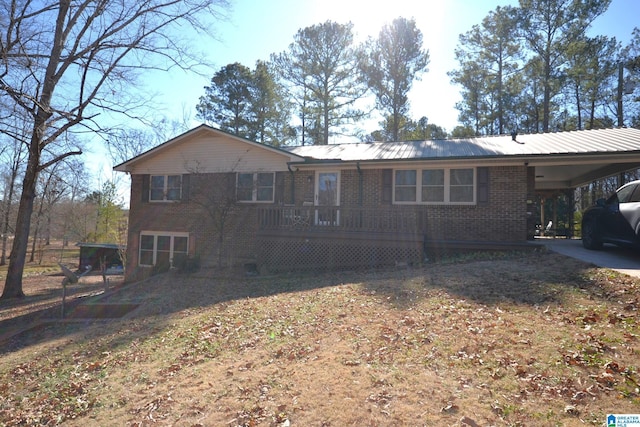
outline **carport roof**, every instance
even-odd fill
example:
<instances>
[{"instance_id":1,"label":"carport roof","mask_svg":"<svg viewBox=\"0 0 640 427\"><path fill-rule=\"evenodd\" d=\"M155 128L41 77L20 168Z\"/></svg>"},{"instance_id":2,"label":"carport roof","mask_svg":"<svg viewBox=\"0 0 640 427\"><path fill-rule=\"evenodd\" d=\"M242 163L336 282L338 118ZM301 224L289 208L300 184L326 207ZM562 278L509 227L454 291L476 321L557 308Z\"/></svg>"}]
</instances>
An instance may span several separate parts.
<instances>
[{"instance_id":1,"label":"carport roof","mask_svg":"<svg viewBox=\"0 0 640 427\"><path fill-rule=\"evenodd\" d=\"M443 140L410 141L393 143L360 143L290 147L288 151L305 158L305 163L381 162L398 161L454 161L471 160L479 163L504 161L513 164L523 163L536 168L536 189L557 189L574 188L597 179L640 167L640 129L628 128L617 128L550 133L492 136Z\"/></svg>"}]
</instances>

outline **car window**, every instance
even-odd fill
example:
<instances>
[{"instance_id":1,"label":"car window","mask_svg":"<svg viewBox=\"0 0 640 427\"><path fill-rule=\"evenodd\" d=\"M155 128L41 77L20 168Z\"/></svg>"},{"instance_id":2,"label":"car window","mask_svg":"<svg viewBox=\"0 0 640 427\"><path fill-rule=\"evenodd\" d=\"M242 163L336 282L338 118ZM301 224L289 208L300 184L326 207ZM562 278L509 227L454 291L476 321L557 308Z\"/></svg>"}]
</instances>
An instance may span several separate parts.
<instances>
[{"instance_id":1,"label":"car window","mask_svg":"<svg viewBox=\"0 0 640 427\"><path fill-rule=\"evenodd\" d=\"M635 188L630 198L629 197L629 202L640 202L640 185L635 185Z\"/></svg>"},{"instance_id":2,"label":"car window","mask_svg":"<svg viewBox=\"0 0 640 427\"><path fill-rule=\"evenodd\" d=\"M617 191L617 198L620 204L621 203L626 203L631 201L631 198L637 186L635 185L628 185L623 187Z\"/></svg>"}]
</instances>

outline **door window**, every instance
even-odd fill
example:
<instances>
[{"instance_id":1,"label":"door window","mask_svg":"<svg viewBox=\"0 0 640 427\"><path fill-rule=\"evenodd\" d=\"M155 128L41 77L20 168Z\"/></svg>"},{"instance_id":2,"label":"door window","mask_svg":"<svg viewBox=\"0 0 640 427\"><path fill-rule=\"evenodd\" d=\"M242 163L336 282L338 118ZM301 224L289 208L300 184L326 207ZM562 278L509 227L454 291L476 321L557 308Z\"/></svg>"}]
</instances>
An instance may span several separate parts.
<instances>
[{"instance_id":1,"label":"door window","mask_svg":"<svg viewBox=\"0 0 640 427\"><path fill-rule=\"evenodd\" d=\"M339 206L339 172L319 172L317 175L316 198L316 213L315 217L317 225L338 225L339 221L339 209L336 207Z\"/></svg>"}]
</instances>

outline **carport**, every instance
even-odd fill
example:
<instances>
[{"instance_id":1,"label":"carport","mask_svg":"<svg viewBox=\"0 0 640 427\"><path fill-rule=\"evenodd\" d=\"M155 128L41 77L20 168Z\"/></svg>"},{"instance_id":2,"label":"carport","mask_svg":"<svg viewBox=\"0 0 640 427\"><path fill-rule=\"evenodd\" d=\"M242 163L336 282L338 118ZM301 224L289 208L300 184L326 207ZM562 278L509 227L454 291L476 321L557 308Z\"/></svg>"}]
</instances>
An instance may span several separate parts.
<instances>
[{"instance_id":1,"label":"carport","mask_svg":"<svg viewBox=\"0 0 640 427\"><path fill-rule=\"evenodd\" d=\"M530 153L525 162L533 176L535 200L528 200L536 208L529 210L544 229L550 220L553 224L549 234L570 237L574 235L575 225L573 220L575 203L575 189L585 186L603 178L617 177L618 186L623 183L625 172L640 168L640 130L632 128L591 130L514 136L513 140L524 146L523 150ZM562 203L566 204L565 214L560 216L558 206ZM546 205L551 205L552 215L544 215ZM556 228L559 223L566 226Z\"/></svg>"}]
</instances>

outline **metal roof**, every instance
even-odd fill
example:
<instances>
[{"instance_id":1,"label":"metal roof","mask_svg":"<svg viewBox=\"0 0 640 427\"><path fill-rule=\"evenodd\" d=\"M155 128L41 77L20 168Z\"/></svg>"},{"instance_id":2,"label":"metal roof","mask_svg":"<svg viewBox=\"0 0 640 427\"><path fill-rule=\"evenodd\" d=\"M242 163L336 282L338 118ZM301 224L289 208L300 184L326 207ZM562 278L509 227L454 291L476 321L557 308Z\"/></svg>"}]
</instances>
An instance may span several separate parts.
<instances>
[{"instance_id":1,"label":"metal roof","mask_svg":"<svg viewBox=\"0 0 640 427\"><path fill-rule=\"evenodd\" d=\"M355 143L290 147L286 149L292 153L306 158L310 161L343 161L416 160L438 160L468 158L522 157L547 155L614 154L640 152L640 129L628 128L586 130L563 132L516 135L515 139L510 135L441 140L412 141L384 143Z\"/></svg>"},{"instance_id":2,"label":"metal roof","mask_svg":"<svg viewBox=\"0 0 640 427\"><path fill-rule=\"evenodd\" d=\"M109 249L124 249L126 245L121 245L110 243L96 243L78 242L75 246L82 247L102 248Z\"/></svg>"}]
</instances>

